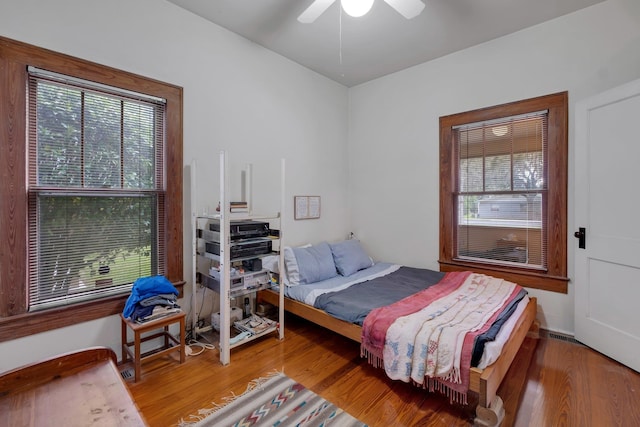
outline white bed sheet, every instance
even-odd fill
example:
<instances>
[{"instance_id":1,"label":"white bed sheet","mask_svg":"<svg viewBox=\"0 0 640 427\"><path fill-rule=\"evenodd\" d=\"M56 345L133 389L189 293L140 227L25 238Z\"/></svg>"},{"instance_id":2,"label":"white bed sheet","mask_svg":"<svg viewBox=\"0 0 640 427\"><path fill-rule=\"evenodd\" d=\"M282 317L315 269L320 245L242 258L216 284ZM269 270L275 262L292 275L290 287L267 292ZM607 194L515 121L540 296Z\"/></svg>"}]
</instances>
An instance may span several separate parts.
<instances>
[{"instance_id":1,"label":"white bed sheet","mask_svg":"<svg viewBox=\"0 0 640 427\"><path fill-rule=\"evenodd\" d=\"M511 335L519 318L525 310L530 300L529 296L527 295L519 302L516 308L510 317L501 327L494 341L487 342L484 347L484 351L478 364L478 368L483 369L495 362L498 359L505 344Z\"/></svg>"}]
</instances>

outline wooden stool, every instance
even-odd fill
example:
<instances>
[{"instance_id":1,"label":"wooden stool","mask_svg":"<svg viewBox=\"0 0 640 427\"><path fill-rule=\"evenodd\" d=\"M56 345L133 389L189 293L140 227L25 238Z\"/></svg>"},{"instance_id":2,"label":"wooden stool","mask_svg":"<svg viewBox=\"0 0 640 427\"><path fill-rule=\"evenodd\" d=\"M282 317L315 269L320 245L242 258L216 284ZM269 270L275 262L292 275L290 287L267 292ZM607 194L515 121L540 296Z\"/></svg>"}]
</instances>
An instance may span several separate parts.
<instances>
[{"instance_id":1,"label":"wooden stool","mask_svg":"<svg viewBox=\"0 0 640 427\"><path fill-rule=\"evenodd\" d=\"M180 352L180 363L183 363L185 359L185 312L179 312L154 320L142 323L137 323L125 318L120 313L121 321L122 363L132 360L134 364L135 375L134 382L137 382L141 376L141 361L154 359L176 350ZM148 351L143 354L141 352L141 343L158 337L164 337L164 346ZM176 323L179 322L179 340L169 333L169 325ZM131 329L134 334L134 341L128 341L127 334L127 328ZM162 330L151 335L141 336L145 333L162 328ZM171 342L177 346L170 346ZM130 348L133 347L133 354Z\"/></svg>"}]
</instances>

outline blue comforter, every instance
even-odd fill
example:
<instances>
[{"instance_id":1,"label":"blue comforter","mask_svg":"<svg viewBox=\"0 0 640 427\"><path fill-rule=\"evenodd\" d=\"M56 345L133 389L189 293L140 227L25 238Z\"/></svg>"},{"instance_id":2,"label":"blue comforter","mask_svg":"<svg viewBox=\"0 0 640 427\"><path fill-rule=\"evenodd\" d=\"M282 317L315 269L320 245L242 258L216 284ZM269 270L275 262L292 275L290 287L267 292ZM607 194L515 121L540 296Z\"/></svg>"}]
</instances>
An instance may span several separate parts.
<instances>
[{"instance_id":1,"label":"blue comforter","mask_svg":"<svg viewBox=\"0 0 640 427\"><path fill-rule=\"evenodd\" d=\"M337 318L362 326L365 318L372 309L388 305L436 284L443 278L446 273L429 270L402 266L396 271L385 276L355 284L346 289L336 292L329 292L319 296L315 300L314 306Z\"/></svg>"}]
</instances>

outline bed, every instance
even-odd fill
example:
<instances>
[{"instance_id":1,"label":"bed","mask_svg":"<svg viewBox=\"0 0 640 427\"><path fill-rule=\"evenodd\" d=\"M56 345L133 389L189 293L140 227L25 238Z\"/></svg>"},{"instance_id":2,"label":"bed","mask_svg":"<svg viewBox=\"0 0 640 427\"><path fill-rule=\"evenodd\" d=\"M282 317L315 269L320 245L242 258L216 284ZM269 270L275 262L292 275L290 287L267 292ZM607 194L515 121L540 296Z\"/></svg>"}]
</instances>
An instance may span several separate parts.
<instances>
[{"instance_id":1,"label":"bed","mask_svg":"<svg viewBox=\"0 0 640 427\"><path fill-rule=\"evenodd\" d=\"M496 278L470 273L445 273L379 262L375 263L366 254L356 239L333 244L323 243L311 246L284 249L286 272L280 275L285 286L285 310L360 343L362 354L375 366L387 368L394 365L389 362L384 366L384 352L370 337L382 334L400 330L407 326L393 326L387 315L395 313L402 319L408 319L419 311L423 317L428 310L414 308L415 300L432 301L434 296L459 300L452 290L471 289L468 281L506 282ZM468 390L478 394L476 425L499 425L504 417L502 402L496 392L529 330L536 331L536 299L530 297L517 285L511 284L509 289L494 292L492 311L481 314L483 328L475 328L475 337L484 333L497 318L502 318L502 332L494 327L493 333L484 344L489 346L498 341L498 351L489 356L482 355L484 365L470 368L464 383ZM272 289L261 293L261 300L278 306L278 293ZM422 387L441 390L439 383L425 382ZM510 315L501 314L510 306ZM383 298L370 298L374 294L381 294ZM465 336L465 344L475 341ZM474 356L477 360L478 348L474 348ZM269 260L262 263L269 268Z\"/></svg>"},{"instance_id":2,"label":"bed","mask_svg":"<svg viewBox=\"0 0 640 427\"><path fill-rule=\"evenodd\" d=\"M61 355L36 363L31 364L0 374L0 425L7 425L96 426L143 426L147 425L134 402L116 366L116 355L111 349L103 347L94 347L87 349Z\"/></svg>"}]
</instances>

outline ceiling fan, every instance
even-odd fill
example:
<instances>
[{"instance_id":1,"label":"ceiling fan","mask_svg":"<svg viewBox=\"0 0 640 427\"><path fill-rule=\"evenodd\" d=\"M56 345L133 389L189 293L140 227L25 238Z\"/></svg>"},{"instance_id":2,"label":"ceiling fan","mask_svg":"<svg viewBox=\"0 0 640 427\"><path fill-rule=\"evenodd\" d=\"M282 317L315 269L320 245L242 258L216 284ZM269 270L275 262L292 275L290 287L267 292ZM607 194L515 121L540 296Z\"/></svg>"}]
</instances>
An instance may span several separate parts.
<instances>
[{"instance_id":1,"label":"ceiling fan","mask_svg":"<svg viewBox=\"0 0 640 427\"><path fill-rule=\"evenodd\" d=\"M407 19L413 18L421 13L425 6L421 0L383 0ZM298 21L302 23L312 23L337 0L316 0L298 17ZM339 0L346 13L354 17L364 16L371 8L374 0Z\"/></svg>"}]
</instances>

